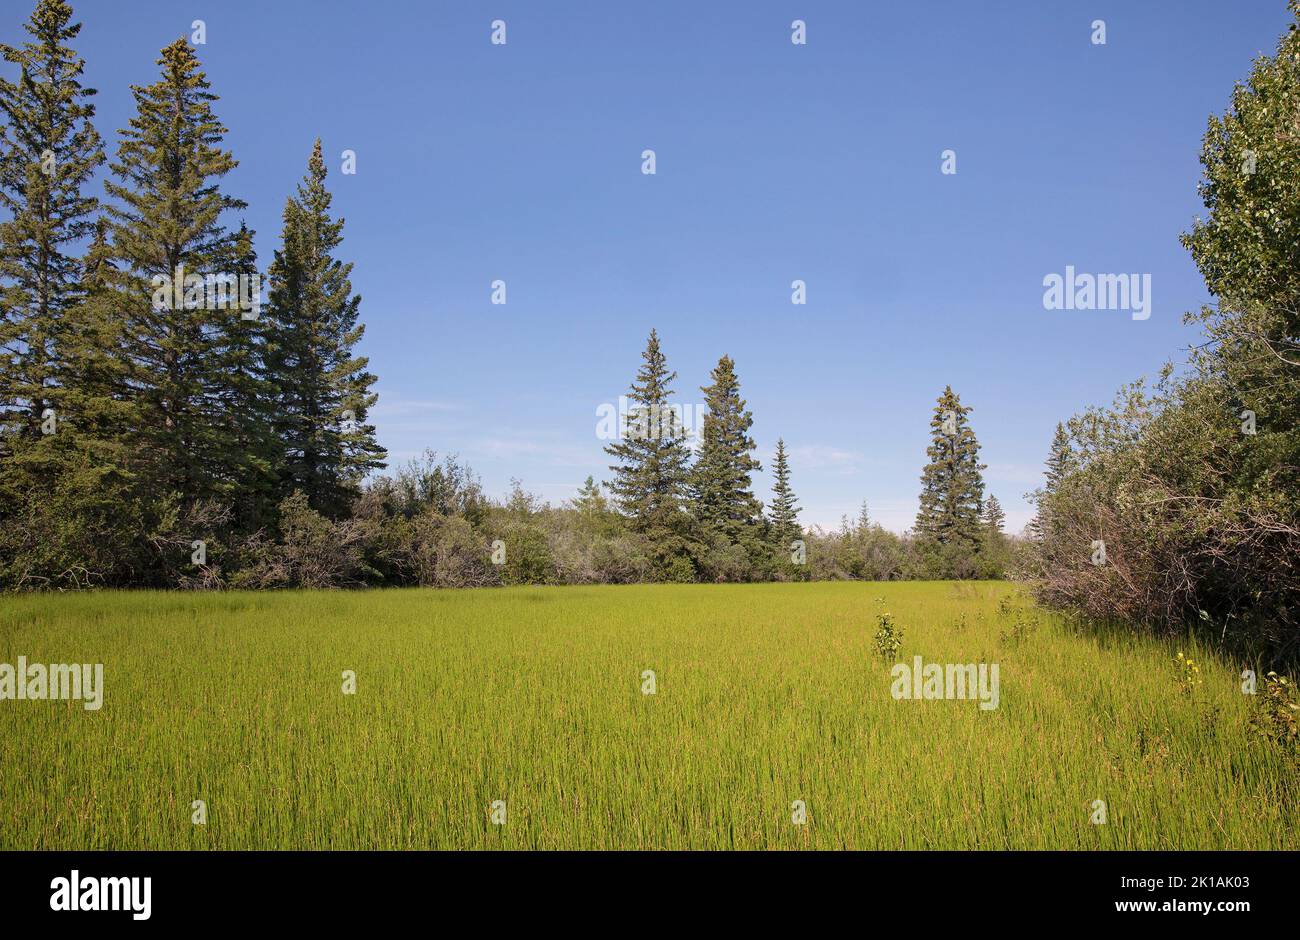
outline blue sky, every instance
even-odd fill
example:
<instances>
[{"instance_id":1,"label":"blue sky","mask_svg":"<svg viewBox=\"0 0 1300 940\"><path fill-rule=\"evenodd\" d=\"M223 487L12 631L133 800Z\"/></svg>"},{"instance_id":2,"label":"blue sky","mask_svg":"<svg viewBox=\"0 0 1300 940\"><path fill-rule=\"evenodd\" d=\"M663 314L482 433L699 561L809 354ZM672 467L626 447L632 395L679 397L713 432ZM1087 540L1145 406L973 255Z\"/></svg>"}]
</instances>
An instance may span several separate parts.
<instances>
[{"instance_id":1,"label":"blue sky","mask_svg":"<svg viewBox=\"0 0 1300 940\"><path fill-rule=\"evenodd\" d=\"M275 247L283 201L303 172L314 137L323 137L337 211L348 219L341 255L352 262L381 402L371 418L396 463L429 448L462 455L497 496L516 478L551 502L567 498L588 474L608 477L595 410L625 392L652 326L678 374L678 400L693 404L720 354L735 358L765 469L755 484L767 498L769 453L784 435L806 522L832 526L866 499L876 520L897 531L911 525L934 399L949 382L971 407L989 484L1017 530L1029 516L1021 495L1035 486L1055 423L1174 357L1197 335L1180 317L1207 299L1198 274L1177 238L1198 213L1199 144L1208 114L1221 111L1255 55L1270 52L1289 20L1283 1L1187 2L858 3L854 2L506 2L74 0L90 84L100 89L98 126L111 145L133 111L128 84L154 81L158 49L204 20L207 40L200 48L238 166L226 189L246 201L264 267ZM1042 278L1071 264L1080 272L1150 273L1151 319L1135 322L1126 311L1044 310ZM12 42L30 4L11 2L0 30ZM489 43L491 20L506 20L507 45ZM339 174L343 149L357 152L357 174ZM807 282L807 305L790 304L792 280ZM807 22L807 45L790 43L792 20ZM492 280L507 282L507 304L490 303ZM656 150L657 174L641 174L641 152ZM956 151L957 174L939 172L943 150ZM1093 20L1106 21L1106 45L1091 44Z\"/></svg>"}]
</instances>

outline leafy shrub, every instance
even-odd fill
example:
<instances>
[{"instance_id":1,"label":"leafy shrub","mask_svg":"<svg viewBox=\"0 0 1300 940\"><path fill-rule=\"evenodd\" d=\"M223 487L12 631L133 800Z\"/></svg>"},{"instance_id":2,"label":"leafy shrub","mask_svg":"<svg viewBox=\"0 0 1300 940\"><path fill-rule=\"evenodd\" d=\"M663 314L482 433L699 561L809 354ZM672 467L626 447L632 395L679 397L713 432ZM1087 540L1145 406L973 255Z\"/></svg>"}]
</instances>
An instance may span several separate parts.
<instances>
[{"instance_id":1,"label":"leafy shrub","mask_svg":"<svg viewBox=\"0 0 1300 940\"><path fill-rule=\"evenodd\" d=\"M1091 409L1069 422L1074 467L1053 492L1039 494L1040 535L1036 574L1038 598L1048 605L1069 608L1096 619L1120 620L1170 635L1204 617L1225 624L1222 639L1245 650L1294 648L1300 629L1300 488L1261 465L1259 448L1275 446L1243 435L1223 386L1206 375L1173 382L1166 377L1153 396L1139 384L1126 388L1109 409ZM1105 563L1094 564L1094 542L1105 541Z\"/></svg>"},{"instance_id":2,"label":"leafy shrub","mask_svg":"<svg viewBox=\"0 0 1300 940\"><path fill-rule=\"evenodd\" d=\"M56 462L52 454L18 468L8 463L16 457L7 455L0 471L0 587L23 590L66 590L121 583L133 578L149 583L156 575L151 555L139 536L153 525L151 508L136 496L131 475L110 458L85 451ZM53 438L40 444L52 451L57 445Z\"/></svg>"},{"instance_id":3,"label":"leafy shrub","mask_svg":"<svg viewBox=\"0 0 1300 940\"><path fill-rule=\"evenodd\" d=\"M705 547L700 556L700 580L717 583L734 583L752 580L754 574L749 555L744 546L737 544L729 544L721 539Z\"/></svg>"},{"instance_id":4,"label":"leafy shrub","mask_svg":"<svg viewBox=\"0 0 1300 940\"><path fill-rule=\"evenodd\" d=\"M404 529L405 536L397 546L398 554L409 577L419 586L460 588L500 584L498 569L491 563L488 539L475 530L468 520L460 516L442 516L430 510L408 521Z\"/></svg>"},{"instance_id":5,"label":"leafy shrub","mask_svg":"<svg viewBox=\"0 0 1300 940\"><path fill-rule=\"evenodd\" d=\"M555 567L546 534L541 528L526 522L512 522L497 531L495 537L505 544L505 562L500 568L502 582L506 584L539 584L554 583L556 579Z\"/></svg>"},{"instance_id":6,"label":"leafy shrub","mask_svg":"<svg viewBox=\"0 0 1300 940\"><path fill-rule=\"evenodd\" d=\"M877 616L878 628L874 638L876 650L880 657L888 661L897 660L897 655L902 646L903 632L901 628L894 624L892 615L887 612L882 612Z\"/></svg>"},{"instance_id":7,"label":"leafy shrub","mask_svg":"<svg viewBox=\"0 0 1300 940\"><path fill-rule=\"evenodd\" d=\"M1255 707L1251 722L1251 728L1257 735L1273 744L1286 750L1293 759L1300 761L1300 696L1295 683L1287 677L1271 671L1265 675L1265 685L1255 697Z\"/></svg>"},{"instance_id":8,"label":"leafy shrub","mask_svg":"<svg viewBox=\"0 0 1300 940\"><path fill-rule=\"evenodd\" d=\"M292 587L309 588L331 588L361 586L369 570L365 564L366 544L377 536L377 529L370 521L356 518L333 522L310 507L305 493L296 491L280 503L280 538L276 541L258 534L244 547L250 563L231 580L235 587L262 588Z\"/></svg>"}]
</instances>

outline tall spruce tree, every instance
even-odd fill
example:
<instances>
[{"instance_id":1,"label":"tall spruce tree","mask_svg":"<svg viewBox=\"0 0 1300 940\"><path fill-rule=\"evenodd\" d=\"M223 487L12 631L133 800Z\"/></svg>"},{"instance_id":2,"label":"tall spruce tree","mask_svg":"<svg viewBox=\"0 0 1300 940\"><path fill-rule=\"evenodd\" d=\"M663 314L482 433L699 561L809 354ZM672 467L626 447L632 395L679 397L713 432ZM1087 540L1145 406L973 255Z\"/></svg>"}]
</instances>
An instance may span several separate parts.
<instances>
[{"instance_id":1,"label":"tall spruce tree","mask_svg":"<svg viewBox=\"0 0 1300 940\"><path fill-rule=\"evenodd\" d=\"M797 520L799 510L797 499L790 483L790 472L787 454L783 439L778 439L773 468L774 479L773 490L773 497L769 510L770 529L778 558L785 557L790 550L791 543L801 536L801 528Z\"/></svg>"},{"instance_id":2,"label":"tall spruce tree","mask_svg":"<svg viewBox=\"0 0 1300 940\"><path fill-rule=\"evenodd\" d=\"M631 530L647 538L658 577L686 577L689 521L683 508L688 478L689 451L684 424L670 402L676 372L669 371L656 331L652 329L642 356L643 362L628 393L633 406L625 417L619 441L606 446L605 452L619 462L609 467L615 474L608 487Z\"/></svg>"},{"instance_id":3,"label":"tall spruce tree","mask_svg":"<svg viewBox=\"0 0 1300 940\"><path fill-rule=\"evenodd\" d=\"M69 418L62 396L69 360L79 352L64 329L68 313L83 299L82 269L76 245L93 235L98 201L84 189L105 158L101 139L93 126L95 90L81 85L84 62L68 44L80 33L81 24L71 22L72 10L63 0L40 0L24 27L33 39L18 46L0 45L5 62L18 68L16 79L0 77L0 110L7 120L0 124L0 204L10 217L0 224L0 453L12 453L20 438L39 443L51 413L56 424Z\"/></svg>"},{"instance_id":4,"label":"tall spruce tree","mask_svg":"<svg viewBox=\"0 0 1300 940\"><path fill-rule=\"evenodd\" d=\"M1045 487L1048 492L1055 492L1064 478L1071 472L1073 460L1073 454L1065 428L1062 423L1057 423L1045 472Z\"/></svg>"},{"instance_id":5,"label":"tall spruce tree","mask_svg":"<svg viewBox=\"0 0 1300 940\"><path fill-rule=\"evenodd\" d=\"M270 376L267 361L266 323L259 299L255 309L217 318L213 324L214 349L224 381L213 390L217 406L224 419L229 436L221 471L227 475L235 524L243 531L255 531L275 517L278 444L275 434L275 420L279 413L278 388ZM222 267L238 281L261 288L253 232L243 222L227 245L228 255Z\"/></svg>"},{"instance_id":6,"label":"tall spruce tree","mask_svg":"<svg viewBox=\"0 0 1300 940\"><path fill-rule=\"evenodd\" d=\"M963 406L949 385L938 400L930 425L931 443L927 449L928 462L923 471L919 510L915 526L917 535L923 546L941 548L950 574L964 555L978 552L981 541L980 525L984 488L982 472L986 468L978 459L979 445L966 417L972 409Z\"/></svg>"},{"instance_id":7,"label":"tall spruce tree","mask_svg":"<svg viewBox=\"0 0 1300 940\"><path fill-rule=\"evenodd\" d=\"M279 413L275 425L282 448L278 462L280 495L302 491L313 509L335 518L346 514L367 472L384 467L386 454L375 439L375 428L367 422L368 411L378 399L372 388L377 378L368 371L368 358L355 355L355 348L365 331L358 317L361 297L353 293L349 276L353 265L336 259L332 253L342 243L343 218L333 219L329 212L332 198L325 186L326 170L319 138L310 156L306 175L284 208L281 246L270 269L270 336L268 362L271 380L276 384Z\"/></svg>"},{"instance_id":8,"label":"tall spruce tree","mask_svg":"<svg viewBox=\"0 0 1300 940\"><path fill-rule=\"evenodd\" d=\"M1005 519L1005 514L996 496L990 494L984 505L982 521L984 528L989 535L995 537L1002 535L1004 531Z\"/></svg>"},{"instance_id":9,"label":"tall spruce tree","mask_svg":"<svg viewBox=\"0 0 1300 940\"><path fill-rule=\"evenodd\" d=\"M1066 430L1062 423L1058 423L1055 431L1046 465L1044 486L1029 494L1030 500L1036 504L1036 512L1028 527L1028 534L1031 539L1040 540L1047 534L1050 528L1048 522L1051 510L1051 500L1061 483L1072 470L1074 457Z\"/></svg>"},{"instance_id":10,"label":"tall spruce tree","mask_svg":"<svg viewBox=\"0 0 1300 940\"><path fill-rule=\"evenodd\" d=\"M233 155L220 147L225 129L211 111L215 99L193 49L182 37L161 51L161 78L147 86L131 86L137 110L121 136L107 191L118 203L108 205L115 266L107 270L113 296L109 300L123 317L123 354L130 368L129 385L140 419L130 433L153 490L160 498L178 500L182 512L203 500L223 501L240 486L246 436L231 424L240 417L226 411L232 379L228 344L236 329L253 328L233 305L213 310L211 284L231 274L230 265L240 249L221 221L227 211L242 209L246 204L222 193L218 182L237 165Z\"/></svg>"},{"instance_id":11,"label":"tall spruce tree","mask_svg":"<svg viewBox=\"0 0 1300 940\"><path fill-rule=\"evenodd\" d=\"M711 374L712 384L701 387L708 409L704 418L701 443L690 481L691 508L706 533L725 538L731 544L740 544L753 538L756 525L760 524L762 508L752 491L751 474L761 468L760 463L750 455L757 445L748 434L754 420L740 394L739 382L731 357L723 355Z\"/></svg>"},{"instance_id":12,"label":"tall spruce tree","mask_svg":"<svg viewBox=\"0 0 1300 940\"><path fill-rule=\"evenodd\" d=\"M1011 543L1004 531L1006 517L998 499L990 493L984 505L981 526L982 543L977 573L980 577L993 578L1004 578L1012 561Z\"/></svg>"},{"instance_id":13,"label":"tall spruce tree","mask_svg":"<svg viewBox=\"0 0 1300 940\"><path fill-rule=\"evenodd\" d=\"M130 569L129 548L140 527L132 514L130 453L117 434L129 421L130 408L120 395L120 371L113 357L118 345L118 320L109 318L90 299L100 285L107 244L96 198L86 193L87 185L105 158L101 139L92 124L94 90L81 86L83 62L68 45L81 31L63 0L40 0L25 27L33 40L20 46L0 45L4 61L17 67L17 78L0 77L0 205L8 217L0 226L0 492L0 584L22 587L77 587L117 581ZM85 262L80 258L79 243L92 239Z\"/></svg>"}]
</instances>

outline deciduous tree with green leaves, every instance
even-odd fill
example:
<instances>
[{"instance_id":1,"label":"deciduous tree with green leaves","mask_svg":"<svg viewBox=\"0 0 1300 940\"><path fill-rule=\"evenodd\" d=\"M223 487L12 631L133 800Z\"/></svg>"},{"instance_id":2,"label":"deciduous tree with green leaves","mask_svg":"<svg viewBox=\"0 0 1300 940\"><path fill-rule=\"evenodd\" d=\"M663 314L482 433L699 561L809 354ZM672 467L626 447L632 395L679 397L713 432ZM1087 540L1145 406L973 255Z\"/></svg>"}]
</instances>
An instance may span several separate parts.
<instances>
[{"instance_id":1,"label":"deciduous tree with green leaves","mask_svg":"<svg viewBox=\"0 0 1300 940\"><path fill-rule=\"evenodd\" d=\"M1300 140L1295 119L1300 103L1300 3L1290 3L1295 20L1272 56L1258 57L1247 80L1234 87L1228 111L1210 117L1203 143L1200 191L1207 213L1182 237L1216 301L1188 319L1202 321L1207 333L1180 374L1167 364L1151 394L1139 382L1122 389L1111 408L1090 408L1069 421L1069 470L1052 474L1040 508L1039 597L1050 603L1164 632L1204 624L1214 625L1210 639L1275 664L1295 659L1300 652L1300 429L1300 236ZM1089 564L1087 547L1096 538L1106 542L1106 564Z\"/></svg>"}]
</instances>

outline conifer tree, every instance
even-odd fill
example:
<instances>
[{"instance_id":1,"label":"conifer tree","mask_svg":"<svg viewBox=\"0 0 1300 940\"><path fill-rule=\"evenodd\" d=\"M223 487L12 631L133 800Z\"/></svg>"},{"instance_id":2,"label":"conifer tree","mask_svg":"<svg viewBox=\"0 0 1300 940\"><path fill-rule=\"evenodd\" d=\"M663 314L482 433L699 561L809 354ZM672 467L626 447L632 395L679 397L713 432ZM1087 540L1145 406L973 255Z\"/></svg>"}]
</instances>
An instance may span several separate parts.
<instances>
[{"instance_id":1,"label":"conifer tree","mask_svg":"<svg viewBox=\"0 0 1300 940\"><path fill-rule=\"evenodd\" d=\"M800 537L801 531L797 518L799 510L796 497L790 484L790 473L787 454L783 439L778 439L773 468L774 479L772 504L769 509L769 516L774 544L779 558L784 553L788 553L792 542Z\"/></svg>"},{"instance_id":2,"label":"conifer tree","mask_svg":"<svg viewBox=\"0 0 1300 940\"><path fill-rule=\"evenodd\" d=\"M132 515L130 453L118 434L130 421L130 405L121 397L121 371L114 359L120 322L90 300L101 283L108 246L97 200L84 190L105 158L101 140L92 123L94 90L80 85L84 63L68 45L81 31L63 0L40 0L25 27L33 41L0 48L6 64L18 67L16 78L0 77L0 202L8 218L0 226L0 483L0 582L10 586L67 588L109 582L130 569L129 548L141 525ZM78 244L92 238L84 264Z\"/></svg>"},{"instance_id":3,"label":"conifer tree","mask_svg":"<svg viewBox=\"0 0 1300 940\"><path fill-rule=\"evenodd\" d=\"M333 253L341 243L344 220L330 217L331 195L325 186L326 170L319 138L309 158L307 173L284 208L282 242L270 269L269 340L268 363L280 411L275 428L283 449L278 459L280 495L302 491L313 508L333 518L345 515L367 472L384 467L386 454L375 439L375 428L367 422L368 411L378 399L372 388L377 378L368 371L368 359L354 353L365 329L358 319L361 297L353 293L349 277L353 264L338 260Z\"/></svg>"},{"instance_id":4,"label":"conifer tree","mask_svg":"<svg viewBox=\"0 0 1300 940\"><path fill-rule=\"evenodd\" d=\"M620 440L605 447L606 453L620 462L610 467L615 478L607 485L632 531L647 537L659 577L685 577L688 521L682 507L687 485L689 453L683 421L670 403L675 372L669 370L656 332L652 328L636 378L629 389L629 397L635 406L625 418Z\"/></svg>"},{"instance_id":5,"label":"conifer tree","mask_svg":"<svg viewBox=\"0 0 1300 940\"><path fill-rule=\"evenodd\" d=\"M923 471L919 510L915 526L916 533L923 546L941 549L950 574L968 556L978 552L981 541L980 524L984 486L981 473L986 468L978 460L979 445L967 419L971 409L961 405L959 398L948 385L938 400L931 422L931 443L927 450L929 461Z\"/></svg>"},{"instance_id":6,"label":"conifer tree","mask_svg":"<svg viewBox=\"0 0 1300 940\"><path fill-rule=\"evenodd\" d=\"M608 504L598 484L594 481L594 477L589 475L572 501L574 509L584 514L602 514L608 509Z\"/></svg>"},{"instance_id":7,"label":"conifer tree","mask_svg":"<svg viewBox=\"0 0 1300 940\"><path fill-rule=\"evenodd\" d=\"M274 519L276 511L276 475L279 444L275 436L275 422L279 412L278 386L272 381L267 364L266 321L259 297L253 309L215 318L213 347L224 382L214 388L215 405L224 418L228 434L224 436L220 467L231 494L234 522L242 531L255 531ZM254 234L243 222L228 244L228 256L222 267L236 283L261 285L253 242Z\"/></svg>"},{"instance_id":8,"label":"conifer tree","mask_svg":"<svg viewBox=\"0 0 1300 940\"><path fill-rule=\"evenodd\" d=\"M1036 514L1029 524L1028 533L1030 538L1040 540L1047 534L1048 526L1047 521L1051 510L1050 503L1061 483L1072 470L1074 457L1064 425L1058 422L1046 464L1044 486L1028 496L1037 506Z\"/></svg>"},{"instance_id":9,"label":"conifer tree","mask_svg":"<svg viewBox=\"0 0 1300 940\"><path fill-rule=\"evenodd\" d=\"M32 39L18 46L0 45L5 62L18 68L16 79L0 78L0 109L6 120L0 124L0 204L9 216L0 226L0 452L12 452L15 436L37 443L51 413L57 423L67 420L61 372L78 350L69 348L64 326L67 313L83 299L81 262L75 245L93 234L98 201L83 191L104 158L102 142L93 125L95 90L81 85L84 62L68 44L80 33L81 24L71 22L72 10L63 0L39 0L25 27Z\"/></svg>"},{"instance_id":10,"label":"conifer tree","mask_svg":"<svg viewBox=\"0 0 1300 940\"><path fill-rule=\"evenodd\" d=\"M762 467L751 455L756 446L749 434L753 421L741 394L732 358L724 355L711 373L712 383L701 388L708 410L704 418L701 444L691 476L691 504L694 515L706 533L723 536L730 544L739 544L753 537L755 527L761 519L761 505L752 492L751 474Z\"/></svg>"},{"instance_id":11,"label":"conifer tree","mask_svg":"<svg viewBox=\"0 0 1300 940\"><path fill-rule=\"evenodd\" d=\"M1065 428L1062 423L1058 423L1053 439L1045 473L1045 487L1048 492L1055 492L1064 478L1072 471L1073 454Z\"/></svg>"},{"instance_id":12,"label":"conifer tree","mask_svg":"<svg viewBox=\"0 0 1300 940\"><path fill-rule=\"evenodd\" d=\"M993 536L999 536L1003 534L1005 522L1005 515L996 496L990 494L984 506L982 522L986 531Z\"/></svg>"},{"instance_id":13,"label":"conifer tree","mask_svg":"<svg viewBox=\"0 0 1300 940\"><path fill-rule=\"evenodd\" d=\"M982 543L978 569L979 576L990 578L1005 578L1012 559L1010 541L1004 532L1005 522L1005 514L997 497L990 494L984 506L981 522Z\"/></svg>"},{"instance_id":14,"label":"conifer tree","mask_svg":"<svg viewBox=\"0 0 1300 940\"><path fill-rule=\"evenodd\" d=\"M96 220L93 236L80 265L80 302L64 314L62 329L64 351L60 394L68 421L60 423L58 438L63 443L74 441L105 454L111 453L123 473L132 461L122 432L140 423L136 404L128 394L129 364L123 360L123 320L113 301L112 284L116 274L108 219L102 215Z\"/></svg>"},{"instance_id":15,"label":"conifer tree","mask_svg":"<svg viewBox=\"0 0 1300 940\"><path fill-rule=\"evenodd\" d=\"M225 129L211 111L215 97L192 49L182 37L161 51L161 78L147 86L131 86L137 110L121 137L107 190L119 203L108 205L115 266L106 271L112 283L110 302L123 318L123 354L130 369L128 380L140 416L131 434L140 458L147 466L152 491L165 498L176 498L184 509L204 499L226 496L241 483L232 452L242 445L242 435L229 426L234 417L224 411L231 382L226 344L242 319L238 308L211 309L213 279L233 274L228 268L238 248L221 221L225 212L244 208L244 203L222 193L218 181L237 165L233 155L220 147Z\"/></svg>"}]
</instances>

